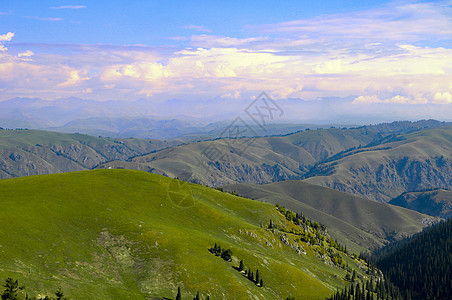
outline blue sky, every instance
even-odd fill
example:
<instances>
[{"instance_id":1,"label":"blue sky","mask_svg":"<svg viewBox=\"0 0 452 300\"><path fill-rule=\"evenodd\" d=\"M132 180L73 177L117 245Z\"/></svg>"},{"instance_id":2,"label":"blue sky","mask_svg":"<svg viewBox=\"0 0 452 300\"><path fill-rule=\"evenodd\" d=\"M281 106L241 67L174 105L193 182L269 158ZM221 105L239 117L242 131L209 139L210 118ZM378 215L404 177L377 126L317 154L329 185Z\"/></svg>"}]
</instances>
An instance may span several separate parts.
<instances>
[{"instance_id":1,"label":"blue sky","mask_svg":"<svg viewBox=\"0 0 452 300\"><path fill-rule=\"evenodd\" d=\"M169 37L188 35L190 31L207 32L218 35L244 37L251 33L245 29L247 25L254 25L276 23L293 20L311 18L316 16L342 12L350 12L383 6L388 1L286 1L282 3L278 1L77 1L39 1L3 0L0 6L0 10L3 14L0 20L0 27L18 33L15 42L47 43L104 44L122 45L127 44L143 44L150 45L173 44Z\"/></svg>"},{"instance_id":2,"label":"blue sky","mask_svg":"<svg viewBox=\"0 0 452 300\"><path fill-rule=\"evenodd\" d=\"M250 99L265 89L276 100L320 101L334 97L348 99L355 105L382 104L431 105L440 110L449 110L452 105L452 1L284 1L224 1L68 1L62 0L40 1L2 0L0 6L0 100L16 97L39 97L50 100L70 96L100 100L134 100L142 98L157 102L179 99L202 107L215 101L232 103Z\"/></svg>"}]
</instances>

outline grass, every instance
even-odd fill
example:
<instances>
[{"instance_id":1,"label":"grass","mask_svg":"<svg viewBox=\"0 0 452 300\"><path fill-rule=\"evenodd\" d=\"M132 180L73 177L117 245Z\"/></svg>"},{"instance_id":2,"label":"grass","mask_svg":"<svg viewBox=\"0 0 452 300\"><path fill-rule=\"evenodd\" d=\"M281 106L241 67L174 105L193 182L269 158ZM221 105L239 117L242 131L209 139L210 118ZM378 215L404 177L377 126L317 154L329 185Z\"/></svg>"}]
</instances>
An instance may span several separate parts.
<instances>
[{"instance_id":1,"label":"grass","mask_svg":"<svg viewBox=\"0 0 452 300\"><path fill-rule=\"evenodd\" d=\"M426 226L422 220L430 217L417 212L387 204L375 202L345 193L300 181L284 181L263 185L241 184L228 185L223 188L229 191L236 191L239 195L274 204L278 203L297 212L301 212L305 215L326 225L332 236L357 253L367 249L381 246L389 241L419 232Z\"/></svg>"},{"instance_id":2,"label":"grass","mask_svg":"<svg viewBox=\"0 0 452 300\"><path fill-rule=\"evenodd\" d=\"M122 170L95 170L60 174L44 175L0 180L0 278L13 277L24 283L30 295L52 294L60 285L67 296L73 299L93 298L100 299L143 299L151 297L175 297L178 285L183 289L183 299L189 299L199 290L203 296L208 294L214 299L278 299L292 295L299 299L322 299L344 285L345 271L323 263L306 244L307 255L299 255L278 241L279 237L265 229L270 219L283 224L287 222L276 210L273 205L234 196L211 189L140 171ZM232 268L241 259L252 269L258 268L264 281L264 288L256 286ZM215 242L233 250L234 262L229 264L207 251ZM362 273L351 260L349 265Z\"/></svg>"}]
</instances>

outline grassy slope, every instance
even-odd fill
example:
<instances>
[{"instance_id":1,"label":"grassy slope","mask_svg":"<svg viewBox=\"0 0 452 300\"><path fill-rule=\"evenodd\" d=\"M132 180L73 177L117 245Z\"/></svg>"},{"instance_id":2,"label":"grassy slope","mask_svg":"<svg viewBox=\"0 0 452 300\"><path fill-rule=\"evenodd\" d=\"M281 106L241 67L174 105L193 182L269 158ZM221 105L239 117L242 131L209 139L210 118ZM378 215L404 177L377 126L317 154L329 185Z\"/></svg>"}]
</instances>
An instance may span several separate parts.
<instances>
[{"instance_id":1,"label":"grassy slope","mask_svg":"<svg viewBox=\"0 0 452 300\"><path fill-rule=\"evenodd\" d=\"M425 226L425 221L433 218L419 213L391 205L379 203L334 190L310 184L300 181L286 181L264 185L238 184L225 186L225 190L235 191L240 195L271 203L278 203L297 212L301 212L308 217L325 224L333 237L337 238L342 243L357 252L366 248L380 246L389 240L395 239L418 232Z\"/></svg>"},{"instance_id":2,"label":"grassy slope","mask_svg":"<svg viewBox=\"0 0 452 300\"><path fill-rule=\"evenodd\" d=\"M307 255L299 255L279 241L277 236L263 228L271 219L282 225L287 222L276 210L273 205L241 198L193 184L187 184L161 176L138 171L122 170L97 170L60 174L44 175L0 180L0 278L11 276L23 282L31 294L40 292L46 294L61 286L68 296L74 299L90 298L107 299L140 299L146 296L174 296L178 285L182 287L186 300L198 290L203 294L208 293L216 299L225 297L229 299L273 299L284 298L290 294L300 299L316 299L324 297L343 284L344 270L323 264L305 244ZM206 250L216 242L233 250L235 266L240 258L253 269L258 268L264 280L264 288L257 287L232 268L232 264L212 255ZM347 257L349 265L357 267ZM265 242L271 242L273 246L267 246Z\"/></svg>"},{"instance_id":3,"label":"grassy slope","mask_svg":"<svg viewBox=\"0 0 452 300\"><path fill-rule=\"evenodd\" d=\"M386 202L404 192L435 187L450 187L452 176L449 168L452 158L452 127L446 128L425 130L403 135L404 140L387 143L369 149L373 151L362 152L348 156L338 160L324 164L323 167L332 166L334 170L331 175L313 177L306 179L307 182L341 190ZM438 161L438 157L444 157L445 163Z\"/></svg>"}]
</instances>

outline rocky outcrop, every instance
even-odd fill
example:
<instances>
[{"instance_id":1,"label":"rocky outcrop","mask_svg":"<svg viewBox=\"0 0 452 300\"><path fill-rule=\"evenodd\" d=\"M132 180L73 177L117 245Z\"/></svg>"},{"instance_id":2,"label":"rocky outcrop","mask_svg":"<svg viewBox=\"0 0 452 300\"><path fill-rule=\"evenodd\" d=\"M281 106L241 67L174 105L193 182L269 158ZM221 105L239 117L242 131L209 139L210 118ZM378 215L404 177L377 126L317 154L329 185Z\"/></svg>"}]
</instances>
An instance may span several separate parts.
<instances>
[{"instance_id":1,"label":"rocky outcrop","mask_svg":"<svg viewBox=\"0 0 452 300\"><path fill-rule=\"evenodd\" d=\"M420 191L435 188L448 188L452 187L452 160L443 157L425 158L411 157L405 156L398 159L383 159L379 161L363 161L346 170L339 170L336 166L333 175L328 176L312 177L305 181L316 184L365 197L369 199L383 202L387 202L406 191Z\"/></svg>"}]
</instances>

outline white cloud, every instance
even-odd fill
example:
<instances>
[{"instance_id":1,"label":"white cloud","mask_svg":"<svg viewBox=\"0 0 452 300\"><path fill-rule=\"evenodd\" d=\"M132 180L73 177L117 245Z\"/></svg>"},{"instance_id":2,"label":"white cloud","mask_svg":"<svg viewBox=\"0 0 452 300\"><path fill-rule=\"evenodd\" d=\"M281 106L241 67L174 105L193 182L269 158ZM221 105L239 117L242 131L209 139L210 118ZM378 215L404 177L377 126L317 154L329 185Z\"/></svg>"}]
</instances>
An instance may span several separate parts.
<instances>
[{"instance_id":1,"label":"white cloud","mask_svg":"<svg viewBox=\"0 0 452 300\"><path fill-rule=\"evenodd\" d=\"M222 95L221 98L232 99L239 99L241 95L241 92L237 90L236 91Z\"/></svg>"},{"instance_id":2,"label":"white cloud","mask_svg":"<svg viewBox=\"0 0 452 300\"><path fill-rule=\"evenodd\" d=\"M220 47L235 47L253 43L260 42L268 40L268 37L256 37L246 38L238 39L240 38L227 37L211 35L195 35L190 37L191 43L199 47L209 48Z\"/></svg>"},{"instance_id":3,"label":"white cloud","mask_svg":"<svg viewBox=\"0 0 452 300\"><path fill-rule=\"evenodd\" d=\"M437 104L452 104L452 94L448 92L444 92L442 93L440 92L436 92L433 98L433 102Z\"/></svg>"},{"instance_id":4,"label":"white cloud","mask_svg":"<svg viewBox=\"0 0 452 300\"><path fill-rule=\"evenodd\" d=\"M55 17L46 17L42 18L44 17L28 16L24 16L24 18L32 19L42 21L61 21L65 20L63 18Z\"/></svg>"},{"instance_id":5,"label":"white cloud","mask_svg":"<svg viewBox=\"0 0 452 300\"><path fill-rule=\"evenodd\" d=\"M49 7L52 9L83 9L87 7L84 5L71 5L69 6L65 6Z\"/></svg>"},{"instance_id":6,"label":"white cloud","mask_svg":"<svg viewBox=\"0 0 452 300\"><path fill-rule=\"evenodd\" d=\"M34 55L34 53L30 50L28 50L24 52L18 54L18 57L30 57Z\"/></svg>"},{"instance_id":7,"label":"white cloud","mask_svg":"<svg viewBox=\"0 0 452 300\"><path fill-rule=\"evenodd\" d=\"M2 44L2 42L6 42L11 41L15 34L11 32L8 32L8 33L0 35L0 54L1 52L5 52L9 49L7 47Z\"/></svg>"},{"instance_id":8,"label":"white cloud","mask_svg":"<svg viewBox=\"0 0 452 300\"><path fill-rule=\"evenodd\" d=\"M200 32L211 32L211 30L203 26L195 25L187 25L183 27L185 28L183 29L194 30Z\"/></svg>"},{"instance_id":9,"label":"white cloud","mask_svg":"<svg viewBox=\"0 0 452 300\"><path fill-rule=\"evenodd\" d=\"M419 98L414 98L400 95L396 95L390 98L381 99L377 96L375 95L371 95L369 96L360 96L354 99L353 103L357 104L362 103L368 104L373 103L383 103L404 104L413 104L426 103L425 99Z\"/></svg>"},{"instance_id":10,"label":"white cloud","mask_svg":"<svg viewBox=\"0 0 452 300\"><path fill-rule=\"evenodd\" d=\"M75 86L79 84L83 81L89 80L89 77L80 77L80 71L75 70L65 67L61 69L63 70L62 71L67 74L64 75L69 78L64 82L57 85L59 87L68 87Z\"/></svg>"},{"instance_id":11,"label":"white cloud","mask_svg":"<svg viewBox=\"0 0 452 300\"><path fill-rule=\"evenodd\" d=\"M431 36L443 38L449 38L452 33L452 22L448 15L450 12L450 3L442 1L441 2L417 3L405 3L395 2L382 7L360 12L336 14L325 16L325 15L309 19L297 20L279 23L254 26L249 28L265 33L303 36L309 37L326 38L344 42L360 40L358 41L368 40L372 43L387 41L405 41L422 40L427 36Z\"/></svg>"},{"instance_id":12,"label":"white cloud","mask_svg":"<svg viewBox=\"0 0 452 300\"><path fill-rule=\"evenodd\" d=\"M254 27L259 33L252 36L238 37L201 34L178 38L191 46L183 49L171 50L140 46L52 45L11 55L7 55L7 49L0 42L0 88L5 85L8 93L2 95L22 96L27 94L60 96L91 91L92 98L136 98L141 96L178 95L205 98L214 97L234 99L245 98L264 90L276 99L289 98L301 98L305 100L314 100L325 97L348 97L356 94L354 103L416 104L421 103L450 103L452 68L452 49L448 47L421 46L430 38L435 41L451 41L450 19L440 9L440 3L417 3L412 6L404 4L357 13L335 15ZM0 36L1 41L10 41L15 34L9 33ZM77 49L69 55L62 54L61 47ZM190 25L186 29L202 31L202 26ZM32 61L25 61L36 53Z\"/></svg>"},{"instance_id":13,"label":"white cloud","mask_svg":"<svg viewBox=\"0 0 452 300\"><path fill-rule=\"evenodd\" d=\"M12 32L8 32L8 33L0 35L0 42L7 41L11 41L15 34Z\"/></svg>"}]
</instances>

